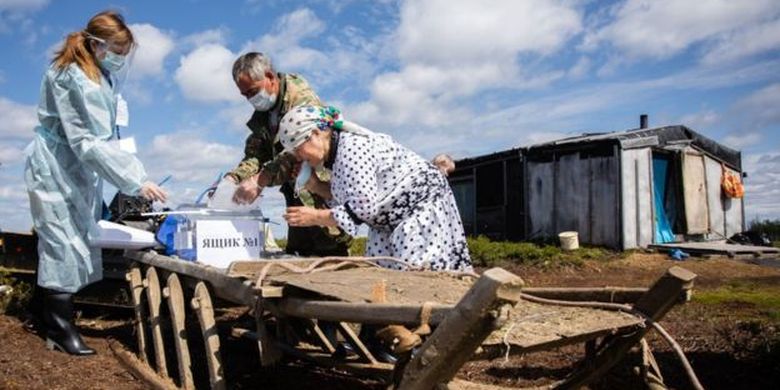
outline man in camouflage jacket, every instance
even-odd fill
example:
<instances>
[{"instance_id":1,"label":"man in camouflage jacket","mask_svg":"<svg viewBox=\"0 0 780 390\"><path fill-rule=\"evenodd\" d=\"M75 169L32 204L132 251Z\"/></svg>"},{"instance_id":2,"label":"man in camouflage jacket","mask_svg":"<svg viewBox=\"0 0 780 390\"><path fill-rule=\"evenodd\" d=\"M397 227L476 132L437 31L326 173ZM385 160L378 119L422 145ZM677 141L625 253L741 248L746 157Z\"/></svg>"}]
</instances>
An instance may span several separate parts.
<instances>
[{"instance_id":1,"label":"man in camouflage jacket","mask_svg":"<svg viewBox=\"0 0 780 390\"><path fill-rule=\"evenodd\" d=\"M239 57L235 62L233 68L233 77L239 89L256 109L247 125L251 131L245 143L244 157L237 167L226 175L240 185L233 198L238 202L243 203L252 202L259 195L263 187L280 185L288 207L305 205L320 208L328 208L324 200L320 197L303 190L296 196L294 189L294 178L291 173L298 162L290 154L280 154L282 148L277 139L279 120L293 107L306 104L323 105L318 97L302 76L275 72L268 57L260 53L250 52ZM337 228L309 227L288 227L286 252L303 256L346 256L351 239L349 235ZM320 179L327 179L327 172L317 172Z\"/></svg>"}]
</instances>

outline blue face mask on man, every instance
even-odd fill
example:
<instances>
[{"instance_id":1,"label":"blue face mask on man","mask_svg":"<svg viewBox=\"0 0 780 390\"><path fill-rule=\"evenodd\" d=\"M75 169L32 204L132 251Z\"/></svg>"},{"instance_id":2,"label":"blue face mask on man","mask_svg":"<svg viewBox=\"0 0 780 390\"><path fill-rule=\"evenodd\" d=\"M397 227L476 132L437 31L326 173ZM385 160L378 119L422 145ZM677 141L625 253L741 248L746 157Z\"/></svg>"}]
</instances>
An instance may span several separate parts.
<instances>
[{"instance_id":1,"label":"blue face mask on man","mask_svg":"<svg viewBox=\"0 0 780 390\"><path fill-rule=\"evenodd\" d=\"M248 99L249 103L258 111L267 111L275 104L276 100L276 95L271 95L263 89L260 89L255 95Z\"/></svg>"}]
</instances>

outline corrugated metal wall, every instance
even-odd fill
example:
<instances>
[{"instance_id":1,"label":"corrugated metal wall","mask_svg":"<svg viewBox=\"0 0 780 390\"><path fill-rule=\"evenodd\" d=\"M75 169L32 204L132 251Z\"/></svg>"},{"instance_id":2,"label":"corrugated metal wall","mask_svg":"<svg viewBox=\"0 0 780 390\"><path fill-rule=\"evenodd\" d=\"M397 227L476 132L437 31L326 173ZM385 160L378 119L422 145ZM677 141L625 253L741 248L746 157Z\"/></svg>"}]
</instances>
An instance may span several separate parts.
<instances>
[{"instance_id":1,"label":"corrugated metal wall","mask_svg":"<svg viewBox=\"0 0 780 390\"><path fill-rule=\"evenodd\" d=\"M622 226L622 245L624 249L643 247L653 243L654 235L654 224L652 174L652 153L650 148L622 150L621 156Z\"/></svg>"},{"instance_id":2,"label":"corrugated metal wall","mask_svg":"<svg viewBox=\"0 0 780 390\"><path fill-rule=\"evenodd\" d=\"M718 161L708 156L704 156L707 187L707 200L709 207L710 232L709 239L720 239L731 236L742 231L743 227L742 199L734 199L723 197L721 187L722 166ZM726 167L728 171L739 176L739 172Z\"/></svg>"},{"instance_id":3,"label":"corrugated metal wall","mask_svg":"<svg viewBox=\"0 0 780 390\"><path fill-rule=\"evenodd\" d=\"M583 150L556 154L551 156L527 159L528 238L555 237L562 231L578 231L580 242L589 244L616 247L621 245L618 228L618 161L615 149L610 145L602 146L595 150Z\"/></svg>"}]
</instances>

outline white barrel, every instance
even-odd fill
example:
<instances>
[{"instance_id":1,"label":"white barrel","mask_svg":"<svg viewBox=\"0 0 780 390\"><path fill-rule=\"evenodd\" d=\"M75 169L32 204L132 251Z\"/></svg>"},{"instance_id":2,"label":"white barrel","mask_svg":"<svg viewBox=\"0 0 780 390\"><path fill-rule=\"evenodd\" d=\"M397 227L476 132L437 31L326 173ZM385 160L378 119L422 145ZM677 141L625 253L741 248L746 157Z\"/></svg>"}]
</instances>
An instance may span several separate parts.
<instances>
[{"instance_id":1,"label":"white barrel","mask_svg":"<svg viewBox=\"0 0 780 390\"><path fill-rule=\"evenodd\" d=\"M559 233L559 238L562 250L574 250L579 248L578 237L578 232L574 231L567 231Z\"/></svg>"}]
</instances>

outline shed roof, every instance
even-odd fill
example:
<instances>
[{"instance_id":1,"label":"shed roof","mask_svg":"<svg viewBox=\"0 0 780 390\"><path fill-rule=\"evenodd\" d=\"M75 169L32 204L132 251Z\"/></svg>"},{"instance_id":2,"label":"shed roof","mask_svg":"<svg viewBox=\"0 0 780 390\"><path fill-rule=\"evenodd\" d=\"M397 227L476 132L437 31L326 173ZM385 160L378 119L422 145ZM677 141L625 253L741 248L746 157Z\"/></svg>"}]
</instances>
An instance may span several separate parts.
<instances>
[{"instance_id":1,"label":"shed roof","mask_svg":"<svg viewBox=\"0 0 780 390\"><path fill-rule=\"evenodd\" d=\"M624 148L651 146L667 146L682 143L690 143L713 157L741 171L741 153L700 134L683 125L670 126L603 133L586 133L582 135L570 137L533 145L523 148L529 153L552 150L575 148L579 145L591 144L605 142L616 142Z\"/></svg>"}]
</instances>

